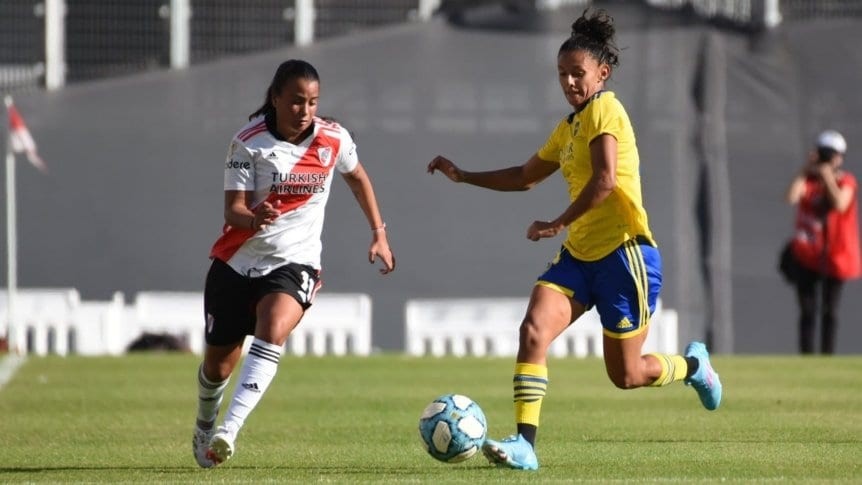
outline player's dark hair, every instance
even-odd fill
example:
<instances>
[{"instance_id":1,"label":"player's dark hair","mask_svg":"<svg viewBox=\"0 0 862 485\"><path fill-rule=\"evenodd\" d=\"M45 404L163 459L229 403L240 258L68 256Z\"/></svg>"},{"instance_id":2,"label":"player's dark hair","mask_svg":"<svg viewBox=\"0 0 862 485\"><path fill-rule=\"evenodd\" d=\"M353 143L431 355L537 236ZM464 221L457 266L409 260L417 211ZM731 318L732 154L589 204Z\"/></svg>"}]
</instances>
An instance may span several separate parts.
<instances>
[{"instance_id":1,"label":"player's dark hair","mask_svg":"<svg viewBox=\"0 0 862 485\"><path fill-rule=\"evenodd\" d=\"M249 120L263 114L267 116L274 115L275 110L272 104L272 98L280 93L286 83L294 79L301 78L319 82L319 76L317 70L309 63L303 60L291 59L280 64L275 73L271 83L266 92L265 99L263 105L249 116Z\"/></svg>"},{"instance_id":2,"label":"player's dark hair","mask_svg":"<svg viewBox=\"0 0 862 485\"><path fill-rule=\"evenodd\" d=\"M572 25L572 31L570 37L564 41L559 50L558 56L564 53L579 50L587 51L601 64L607 64L612 67L619 66L619 50L614 42L615 28L613 24L613 18L603 9L597 9L590 13L589 7Z\"/></svg>"},{"instance_id":3,"label":"player's dark hair","mask_svg":"<svg viewBox=\"0 0 862 485\"><path fill-rule=\"evenodd\" d=\"M826 147L817 147L818 158L818 162L823 163L830 162L836 155L840 153L836 150L832 148Z\"/></svg>"}]
</instances>

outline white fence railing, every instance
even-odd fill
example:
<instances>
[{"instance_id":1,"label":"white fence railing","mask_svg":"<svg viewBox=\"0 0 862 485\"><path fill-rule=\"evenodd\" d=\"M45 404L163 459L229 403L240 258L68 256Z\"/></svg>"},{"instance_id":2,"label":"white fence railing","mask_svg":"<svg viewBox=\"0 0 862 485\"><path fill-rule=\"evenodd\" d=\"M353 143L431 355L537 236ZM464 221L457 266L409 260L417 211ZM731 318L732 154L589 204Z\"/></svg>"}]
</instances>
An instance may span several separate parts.
<instances>
[{"instance_id":1,"label":"white fence railing","mask_svg":"<svg viewBox=\"0 0 862 485\"><path fill-rule=\"evenodd\" d=\"M40 355L73 353L83 355L118 355L124 353L130 344L143 334L166 334L179 338L192 352L202 353L204 346L204 327L203 294L198 292L139 292L131 305L126 305L122 293L115 293L111 301L82 301L77 290L70 288L42 289L19 289L16 295L14 324L9 332L7 292L0 293L0 335L6 335L24 352ZM371 298L364 294L319 294L300 325L292 333L286 344L286 352L297 355L367 355L371 353Z\"/></svg>"},{"instance_id":2,"label":"white fence railing","mask_svg":"<svg viewBox=\"0 0 862 485\"><path fill-rule=\"evenodd\" d=\"M529 302L524 298L488 298L484 299L422 299L409 301L406 306L406 352L411 355L441 355L511 356L517 353L519 333L518 329ZM603 355L602 329L597 312L593 309L586 313L566 330L552 344L549 350L550 355L558 357L571 356L579 357ZM661 308L660 303L651 320L650 330L644 346L644 352L678 353L677 312Z\"/></svg>"},{"instance_id":3,"label":"white fence railing","mask_svg":"<svg viewBox=\"0 0 862 485\"><path fill-rule=\"evenodd\" d=\"M129 345L144 334L169 335L182 341L193 352L202 354L204 347L204 328L203 295L199 292L139 292L130 305L126 303L123 294L118 292L109 301L82 301L77 290L70 288L18 289L15 304L15 324L9 330L7 292L0 292L0 336L5 335L23 352L39 355L120 355L128 349ZM475 299L417 299L408 301L405 308L405 352L410 355L511 356L517 352L518 328L527 306L526 298L479 298ZM300 324L292 333L285 345L287 353L295 355L367 355L371 353L372 302L367 294L320 294ZM569 328L551 345L551 356L602 356L602 329L595 311L590 311ZM644 351L678 352L677 313L660 305L652 319Z\"/></svg>"}]
</instances>

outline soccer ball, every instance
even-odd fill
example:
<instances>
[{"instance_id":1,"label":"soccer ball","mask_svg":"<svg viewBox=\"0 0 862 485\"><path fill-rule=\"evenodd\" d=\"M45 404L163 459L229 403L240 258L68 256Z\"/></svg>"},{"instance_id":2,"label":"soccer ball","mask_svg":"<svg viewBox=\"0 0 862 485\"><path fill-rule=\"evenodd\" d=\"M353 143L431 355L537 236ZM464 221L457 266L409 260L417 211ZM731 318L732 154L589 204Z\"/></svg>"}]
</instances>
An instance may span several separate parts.
<instances>
[{"instance_id":1,"label":"soccer ball","mask_svg":"<svg viewBox=\"0 0 862 485\"><path fill-rule=\"evenodd\" d=\"M487 422L483 412L477 403L466 396L458 394L447 394L437 398L426 407L419 420L419 433L425 448L432 457L443 462L454 463L463 461L473 456L481 447L486 437Z\"/></svg>"}]
</instances>

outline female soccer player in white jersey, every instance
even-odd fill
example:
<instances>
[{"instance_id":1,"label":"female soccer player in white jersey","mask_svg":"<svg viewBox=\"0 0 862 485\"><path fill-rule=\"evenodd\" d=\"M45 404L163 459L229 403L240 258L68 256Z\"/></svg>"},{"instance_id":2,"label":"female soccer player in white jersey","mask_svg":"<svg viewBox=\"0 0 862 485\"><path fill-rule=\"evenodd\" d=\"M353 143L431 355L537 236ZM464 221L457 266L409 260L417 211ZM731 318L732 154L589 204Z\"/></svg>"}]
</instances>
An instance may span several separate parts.
<instances>
[{"instance_id":1,"label":"female soccer player in white jersey","mask_svg":"<svg viewBox=\"0 0 862 485\"><path fill-rule=\"evenodd\" d=\"M611 381L621 389L667 385L679 379L694 387L707 410L719 407L722 386L710 365L708 353L701 342L691 342L683 355L641 354L661 285L661 259L647 222L647 215L642 203L638 153L633 128L623 106L604 86L618 60L612 19L602 10L586 12L572 25L572 32L558 50L558 77L563 93L574 111L559 122L541 149L522 165L488 172L466 172L440 155L429 163L428 172L439 171L453 181L501 191L527 190L560 169L567 184L571 202L553 221L534 221L527 229L527 238L534 241L555 236L568 229L562 248L535 284L521 329L513 382L517 434L499 441L487 440L482 449L489 461L503 467L532 470L539 466L534 447L542 402L548 385L547 350L553 340L590 307L596 306L604 329L603 350L606 371Z\"/></svg>"},{"instance_id":2,"label":"female soccer player in white jersey","mask_svg":"<svg viewBox=\"0 0 862 485\"><path fill-rule=\"evenodd\" d=\"M370 179L357 158L356 147L348 131L335 122L317 117L320 83L318 73L312 65L302 60L288 60L279 66L266 93L264 104L250 116L249 121L232 139L224 168L224 227L210 254L212 263L205 282L205 355L198 372L198 410L193 439L193 455L200 466L209 469L234 455L237 434L273 380L286 339L312 303L320 282L321 235L325 209L335 169L342 175L355 196L371 228L371 242L368 254L369 262L382 261L381 274L388 274L396 268ZM245 336L255 336L239 372L239 381L221 426L214 427L227 382L241 356Z\"/></svg>"}]
</instances>

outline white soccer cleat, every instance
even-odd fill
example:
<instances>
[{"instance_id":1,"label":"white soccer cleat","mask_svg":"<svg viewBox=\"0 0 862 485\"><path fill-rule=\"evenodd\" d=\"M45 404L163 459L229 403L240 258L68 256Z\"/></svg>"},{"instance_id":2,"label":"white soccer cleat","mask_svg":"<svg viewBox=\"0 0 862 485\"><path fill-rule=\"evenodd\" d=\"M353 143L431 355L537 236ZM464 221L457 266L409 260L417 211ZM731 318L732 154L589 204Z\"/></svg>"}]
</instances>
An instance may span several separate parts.
<instances>
[{"instance_id":1,"label":"white soccer cleat","mask_svg":"<svg viewBox=\"0 0 862 485\"><path fill-rule=\"evenodd\" d=\"M234 443L235 437L226 427L220 426L209 442L208 449L206 453L206 457L213 462L214 466L229 460L234 453Z\"/></svg>"},{"instance_id":2,"label":"white soccer cleat","mask_svg":"<svg viewBox=\"0 0 862 485\"><path fill-rule=\"evenodd\" d=\"M216 465L208 456L209 444L213 435L212 429L205 430L195 426L192 444L193 446L193 453L196 460L200 467L205 468L210 468Z\"/></svg>"}]
</instances>

